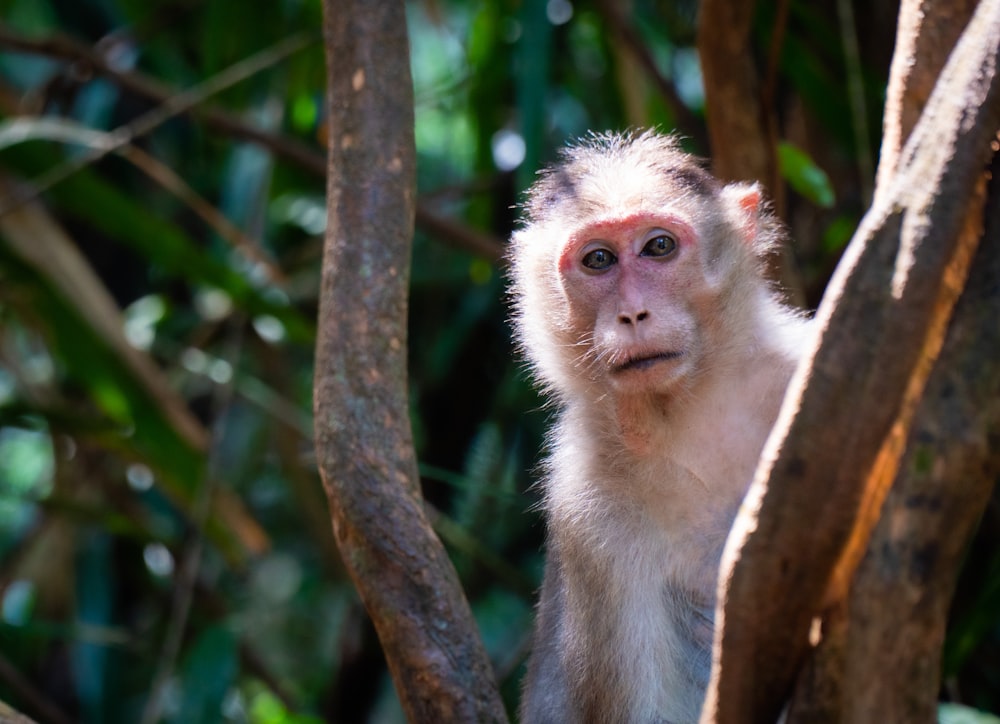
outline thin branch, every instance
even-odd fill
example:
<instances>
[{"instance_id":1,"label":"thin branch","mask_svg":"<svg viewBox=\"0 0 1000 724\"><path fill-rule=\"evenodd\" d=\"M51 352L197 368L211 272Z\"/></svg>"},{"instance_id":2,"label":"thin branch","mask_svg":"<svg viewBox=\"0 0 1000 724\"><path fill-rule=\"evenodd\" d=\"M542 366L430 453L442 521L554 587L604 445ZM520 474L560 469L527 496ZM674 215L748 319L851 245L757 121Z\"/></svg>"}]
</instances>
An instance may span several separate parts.
<instances>
[{"instance_id":1,"label":"thin branch","mask_svg":"<svg viewBox=\"0 0 1000 724\"><path fill-rule=\"evenodd\" d=\"M316 40L312 34L300 33L291 36L260 52L236 63L200 84L168 98L163 103L111 132L111 140L107 145L91 150L54 168L35 179L31 190L20 192L0 207L1 216L22 205L82 169L117 151L171 119L190 110L207 99L273 65L307 46Z\"/></svg>"},{"instance_id":2,"label":"thin branch","mask_svg":"<svg viewBox=\"0 0 1000 724\"><path fill-rule=\"evenodd\" d=\"M0 679L32 710L36 713L40 720L41 724L71 724L72 718L56 706L24 676L10 660L0 653ZM2 711L6 704L0 704L0 722L8 721L12 724L26 724L32 721L22 715L20 720L13 715L9 716Z\"/></svg>"},{"instance_id":3,"label":"thin branch","mask_svg":"<svg viewBox=\"0 0 1000 724\"><path fill-rule=\"evenodd\" d=\"M176 91L141 73L133 71L122 71L112 66L102 54L72 39L58 35L39 39L22 37L0 23L0 46L23 52L43 55L81 64L107 78L126 90L161 104L176 96ZM193 114L211 128L232 137L259 145L280 158L312 174L324 178L327 172L326 158L317 149L287 136L257 128L237 116L219 109L193 106L184 111ZM497 262L502 259L505 247L503 240L436 213L426 201L418 200L417 223L427 233L455 247Z\"/></svg>"},{"instance_id":4,"label":"thin branch","mask_svg":"<svg viewBox=\"0 0 1000 724\"><path fill-rule=\"evenodd\" d=\"M856 148L856 158L863 203L868 204L872 202L874 171L867 121L867 106L864 93L862 69L855 18L851 0L837 0L837 10L841 28L841 35L847 73L847 88Z\"/></svg>"},{"instance_id":5,"label":"thin branch","mask_svg":"<svg viewBox=\"0 0 1000 724\"><path fill-rule=\"evenodd\" d=\"M597 0L596 7L613 32L620 38L624 47L629 50L644 69L670 107L676 120L676 127L683 134L692 138L699 149L708 149L708 140L703 130L704 125L686 105L680 97L673 83L660 71L655 59L636 28L623 15L620 6L611 0Z\"/></svg>"},{"instance_id":6,"label":"thin branch","mask_svg":"<svg viewBox=\"0 0 1000 724\"><path fill-rule=\"evenodd\" d=\"M107 150L116 152L184 203L211 228L232 246L261 267L271 282L282 283L286 282L283 272L258 243L246 234L196 192L173 170L136 146L130 144L120 148L114 149L114 138L109 134L91 129L68 119L36 117L21 117L0 123L0 149L30 140L43 139L82 146L93 151Z\"/></svg>"},{"instance_id":7,"label":"thin branch","mask_svg":"<svg viewBox=\"0 0 1000 724\"><path fill-rule=\"evenodd\" d=\"M245 233L220 211L201 196L178 174L171 168L135 145L127 145L117 150L119 154L140 169L149 177L175 196L187 206L225 241L264 270L269 281L281 285L287 282L284 272L264 249L259 242Z\"/></svg>"},{"instance_id":8,"label":"thin branch","mask_svg":"<svg viewBox=\"0 0 1000 724\"><path fill-rule=\"evenodd\" d=\"M453 219L438 214L430 210L427 205L418 203L415 214L415 220L421 229L432 236L448 240L455 245L482 257L496 264L502 264L505 251L505 244L493 235L481 232L467 225L458 222Z\"/></svg>"}]
</instances>

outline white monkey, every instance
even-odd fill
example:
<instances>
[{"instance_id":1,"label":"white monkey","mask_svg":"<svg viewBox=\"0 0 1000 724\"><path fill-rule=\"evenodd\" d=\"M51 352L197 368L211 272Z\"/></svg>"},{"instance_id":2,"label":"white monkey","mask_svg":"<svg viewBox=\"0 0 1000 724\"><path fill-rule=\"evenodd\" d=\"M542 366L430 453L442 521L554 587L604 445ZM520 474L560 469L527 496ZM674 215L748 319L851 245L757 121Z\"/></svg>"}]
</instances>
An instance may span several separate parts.
<instances>
[{"instance_id":1,"label":"white monkey","mask_svg":"<svg viewBox=\"0 0 1000 724\"><path fill-rule=\"evenodd\" d=\"M777 224L764 208L756 185L722 184L680 149L675 138L648 132L638 135L598 135L564 152L561 163L544 173L528 194L524 226L513 235L510 253L515 333L539 383L558 409L543 484L548 527L547 562L521 711L523 722L669 722L681 724L698 720L710 668L717 572L722 547L751 478L808 331L808 322L779 302L762 275L762 258L776 242Z\"/></svg>"}]
</instances>

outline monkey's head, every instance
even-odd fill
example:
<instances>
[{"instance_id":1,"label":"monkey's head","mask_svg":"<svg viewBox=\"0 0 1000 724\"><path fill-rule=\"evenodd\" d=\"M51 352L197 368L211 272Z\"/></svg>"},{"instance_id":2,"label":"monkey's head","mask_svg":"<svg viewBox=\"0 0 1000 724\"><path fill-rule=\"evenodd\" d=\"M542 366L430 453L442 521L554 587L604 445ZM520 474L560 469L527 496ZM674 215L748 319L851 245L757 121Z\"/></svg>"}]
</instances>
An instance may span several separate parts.
<instances>
[{"instance_id":1,"label":"monkey's head","mask_svg":"<svg viewBox=\"0 0 1000 724\"><path fill-rule=\"evenodd\" d=\"M723 184L705 171L695 158L683 152L675 138L648 131L642 134L598 134L563 152L561 162L546 171L528 193L523 227L514 233L509 250L516 336L540 383L555 396L671 393L712 366L711 353L733 343L741 334L741 307L764 288L759 259L772 246L774 223L763 209L757 185Z\"/></svg>"}]
</instances>

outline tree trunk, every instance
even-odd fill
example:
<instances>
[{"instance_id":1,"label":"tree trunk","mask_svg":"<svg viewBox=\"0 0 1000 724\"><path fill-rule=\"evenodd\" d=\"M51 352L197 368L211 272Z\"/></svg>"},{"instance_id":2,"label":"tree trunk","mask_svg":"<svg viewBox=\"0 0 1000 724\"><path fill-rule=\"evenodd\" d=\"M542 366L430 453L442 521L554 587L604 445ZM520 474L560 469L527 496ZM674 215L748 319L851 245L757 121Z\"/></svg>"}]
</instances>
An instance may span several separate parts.
<instances>
[{"instance_id":1,"label":"tree trunk","mask_svg":"<svg viewBox=\"0 0 1000 724\"><path fill-rule=\"evenodd\" d=\"M868 722L875 715L886 721L934 721L936 715L947 614L966 547L984 510L1000 467L1000 450L989 442L1000 435L1000 328L995 324L1000 312L1000 195L996 189L997 160L994 156L992 186L985 211L983 236L940 356L915 419L904 458L846 602L844 625L824 626L823 640L799 678L788 721ZM879 177L883 193L895 169L903 143L913 129L947 56L975 8L971 2L907 0L901 8L899 37L888 94Z\"/></svg>"},{"instance_id":2,"label":"tree trunk","mask_svg":"<svg viewBox=\"0 0 1000 724\"><path fill-rule=\"evenodd\" d=\"M787 1L778 3L776 13L778 18L772 40L771 63L763 83L757 70L752 45L753 23L757 2L743 0L702 0L699 7L697 43L701 65L713 172L724 181L760 181L767 191L776 214L781 218L785 212L784 182L779 172L777 157L778 130L774 102L774 80L788 6ZM767 260L767 277L779 284L793 303L802 304L805 296L789 244L785 240L778 251Z\"/></svg>"},{"instance_id":3,"label":"tree trunk","mask_svg":"<svg viewBox=\"0 0 1000 724\"><path fill-rule=\"evenodd\" d=\"M413 103L404 2L325 1L324 8L329 113L328 224L324 248L314 400L317 456L330 507L335 536L346 565L378 632L404 711L412 722L504 721L505 715L490 665L454 569L424 514L408 415L406 323L410 246L414 220L415 155L413 133Z\"/></svg>"},{"instance_id":4,"label":"tree trunk","mask_svg":"<svg viewBox=\"0 0 1000 724\"><path fill-rule=\"evenodd\" d=\"M995 73L1000 49L1000 0L983 0L940 77L927 108L902 151L895 173L882 177L875 204L864 219L835 276L816 318L820 336L794 379L745 504L727 544L721 575L713 675L702 721L776 721L790 694L795 678L819 632L816 624L826 615L829 630L843 631L850 623L847 591L901 462L908 435L981 234L977 190L1000 117L1000 84ZM922 474L923 453L917 450L914 462ZM829 685L829 672L823 668L821 681Z\"/></svg>"}]
</instances>

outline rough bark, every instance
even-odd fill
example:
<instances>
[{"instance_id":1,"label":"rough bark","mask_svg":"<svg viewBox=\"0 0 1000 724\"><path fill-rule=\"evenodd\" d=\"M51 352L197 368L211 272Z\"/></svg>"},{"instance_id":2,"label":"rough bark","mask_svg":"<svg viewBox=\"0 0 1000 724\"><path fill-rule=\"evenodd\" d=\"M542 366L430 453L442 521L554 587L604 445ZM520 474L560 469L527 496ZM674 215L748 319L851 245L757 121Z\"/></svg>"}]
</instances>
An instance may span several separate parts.
<instances>
[{"instance_id":1,"label":"rough bark","mask_svg":"<svg viewBox=\"0 0 1000 724\"><path fill-rule=\"evenodd\" d=\"M851 615L842 626L824 617L823 639L800 676L788 719L789 723L826 721L869 722L874 712L885 721L932 721L936 716L941 654L949 606L964 552L986 505L1000 466L1000 328L995 321L1000 314L1000 198L995 181L1000 169L994 156L992 186L984 216L984 234L963 293L910 434L906 453L844 607ZM936 78L973 10L968 4L912 0L903 4L900 13L900 33L889 86L880 178L891 178L904 139L909 135L928 97L927 79ZM978 216L984 210L972 208L969 213Z\"/></svg>"},{"instance_id":2,"label":"rough bark","mask_svg":"<svg viewBox=\"0 0 1000 724\"><path fill-rule=\"evenodd\" d=\"M751 47L756 2L739 0L703 0L699 7L697 42L705 94L706 118L710 143L713 172L722 179L732 181L759 181L763 183L779 218L785 213L784 186L778 170L776 151L778 136L775 116L764 111L774 106L774 76L783 36L787 4L779 3L768 77L761 82ZM801 280L795 270L794 258L788 243L783 243L778 253L768 259L767 276L778 283L795 304L805 300Z\"/></svg>"},{"instance_id":3,"label":"rough bark","mask_svg":"<svg viewBox=\"0 0 1000 724\"><path fill-rule=\"evenodd\" d=\"M776 168L761 110L760 99L760 84L751 49L751 32L756 3L737 0L703 0L699 9L697 41L704 85L708 127L714 173L725 180L761 180L773 191L777 186Z\"/></svg>"},{"instance_id":4,"label":"rough bark","mask_svg":"<svg viewBox=\"0 0 1000 724\"><path fill-rule=\"evenodd\" d=\"M886 721L934 721L940 684L940 663L949 607L965 551L986 506L1000 466L1000 310L1000 197L993 183L984 234L944 346L913 427L901 468L853 585L848 607L851 613L844 659L844 682L843 721L867 722L875 711Z\"/></svg>"},{"instance_id":5,"label":"rough bark","mask_svg":"<svg viewBox=\"0 0 1000 724\"><path fill-rule=\"evenodd\" d=\"M413 103L404 2L324 2L324 24L327 55L329 128L328 225L324 246L315 385L316 448L338 546L380 638L403 708L411 721L504 721L505 715L489 662L451 562L424 515L408 416L406 372L406 322L410 245L414 220L415 155L413 133Z\"/></svg>"},{"instance_id":6,"label":"rough bark","mask_svg":"<svg viewBox=\"0 0 1000 724\"><path fill-rule=\"evenodd\" d=\"M890 186L889 182L894 174L903 145L926 105L942 68L974 10L977 0L903 0L900 7L896 41L887 89L883 121L883 136L876 180L878 188L884 193Z\"/></svg>"},{"instance_id":7,"label":"rough bark","mask_svg":"<svg viewBox=\"0 0 1000 724\"><path fill-rule=\"evenodd\" d=\"M925 111L900 156L898 166L855 235L816 317L820 336L797 373L725 552L721 577L713 675L702 721L776 721L789 694L797 671L808 652L811 623L827 609L843 605L850 581L864 552L890 486L896 476L914 415L942 344L954 304L960 294L981 229L966 226L980 173L992 154L990 143L1000 122L1000 87L996 72L1000 43L1000 0L983 0L944 70Z\"/></svg>"}]
</instances>

